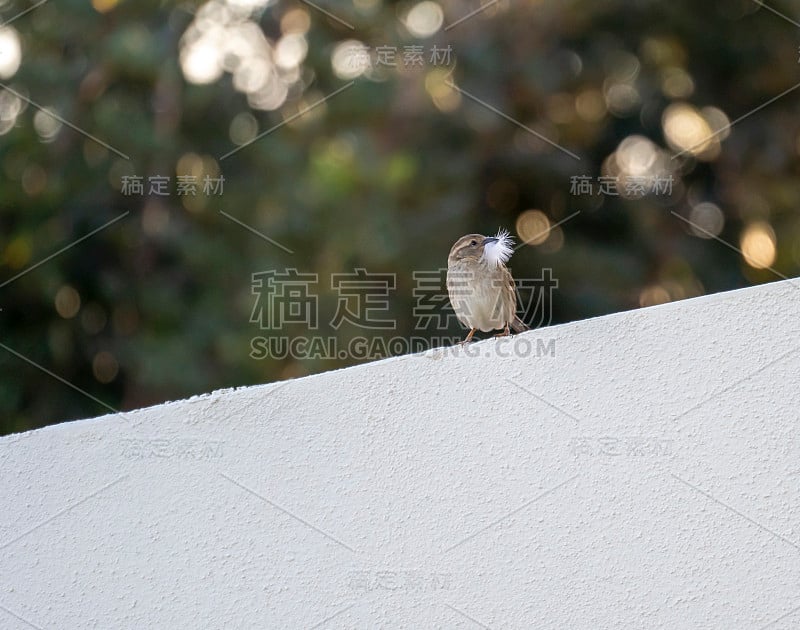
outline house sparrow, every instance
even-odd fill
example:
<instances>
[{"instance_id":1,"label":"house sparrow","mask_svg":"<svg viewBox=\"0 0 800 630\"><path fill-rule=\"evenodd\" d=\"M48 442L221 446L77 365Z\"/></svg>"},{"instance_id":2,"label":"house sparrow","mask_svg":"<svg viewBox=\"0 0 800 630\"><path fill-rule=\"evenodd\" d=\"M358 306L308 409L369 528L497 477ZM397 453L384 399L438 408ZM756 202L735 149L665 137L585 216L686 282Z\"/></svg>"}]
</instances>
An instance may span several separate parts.
<instances>
[{"instance_id":1,"label":"house sparrow","mask_svg":"<svg viewBox=\"0 0 800 630\"><path fill-rule=\"evenodd\" d=\"M513 241L506 230L501 230L494 238L472 233L462 237L453 245L448 257L447 284L449 298L457 317L470 331L463 343L470 342L477 329L486 332L498 329L504 329L498 336L508 336L510 327L515 333L529 329L516 315L516 291L514 281L505 264L513 253Z\"/></svg>"}]
</instances>

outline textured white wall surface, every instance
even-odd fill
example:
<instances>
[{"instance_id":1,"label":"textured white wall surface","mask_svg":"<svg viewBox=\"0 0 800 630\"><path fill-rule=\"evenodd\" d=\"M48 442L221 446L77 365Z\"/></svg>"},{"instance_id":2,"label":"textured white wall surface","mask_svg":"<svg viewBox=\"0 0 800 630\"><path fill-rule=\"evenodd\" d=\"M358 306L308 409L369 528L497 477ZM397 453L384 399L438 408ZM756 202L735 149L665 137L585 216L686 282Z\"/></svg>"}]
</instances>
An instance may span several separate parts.
<instances>
[{"instance_id":1,"label":"textured white wall surface","mask_svg":"<svg viewBox=\"0 0 800 630\"><path fill-rule=\"evenodd\" d=\"M63 424L0 439L0 629L125 628L505 628L580 629L613 628L800 629L800 446L797 434L799 404L800 288L793 280L533 331L509 340L487 340L466 348L436 350L286 382L212 394L128 413Z\"/></svg>"}]
</instances>

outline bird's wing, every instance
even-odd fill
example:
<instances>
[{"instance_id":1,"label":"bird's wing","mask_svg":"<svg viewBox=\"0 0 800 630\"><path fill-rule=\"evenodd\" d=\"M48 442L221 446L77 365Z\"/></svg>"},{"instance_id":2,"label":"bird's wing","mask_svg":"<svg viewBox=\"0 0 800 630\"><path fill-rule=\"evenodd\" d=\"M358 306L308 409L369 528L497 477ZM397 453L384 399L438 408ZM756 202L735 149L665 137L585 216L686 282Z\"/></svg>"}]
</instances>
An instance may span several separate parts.
<instances>
[{"instance_id":1,"label":"bird's wing","mask_svg":"<svg viewBox=\"0 0 800 630\"><path fill-rule=\"evenodd\" d=\"M503 289L504 293L504 302L510 304L510 312L507 314L509 326L516 332L522 332L530 328L516 315L517 300L519 295L516 284L510 272L506 267L505 272L506 277Z\"/></svg>"}]
</instances>

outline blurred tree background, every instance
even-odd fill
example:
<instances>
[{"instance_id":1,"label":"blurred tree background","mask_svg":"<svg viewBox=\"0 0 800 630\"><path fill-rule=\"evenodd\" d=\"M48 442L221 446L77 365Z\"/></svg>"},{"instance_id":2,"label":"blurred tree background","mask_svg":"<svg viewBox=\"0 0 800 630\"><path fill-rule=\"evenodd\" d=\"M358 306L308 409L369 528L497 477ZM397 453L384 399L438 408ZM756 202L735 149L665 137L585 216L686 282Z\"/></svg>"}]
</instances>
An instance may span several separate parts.
<instances>
[{"instance_id":1,"label":"blurred tree background","mask_svg":"<svg viewBox=\"0 0 800 630\"><path fill-rule=\"evenodd\" d=\"M511 263L516 277L536 278L547 267L560 282L549 303L553 324L796 276L800 261L799 170L800 126L799 1L775 0L768 8L753 0L482 0L319 0L208 0L181 4L146 0L54 0L35 2L0 1L0 433L107 413L109 407L126 410L223 388L274 381L358 363L362 358L254 358L253 337L390 337L434 334L417 328L414 271L442 269L451 245L461 234L508 228L521 244ZM254 273L318 273L319 327L313 332L300 322L255 322ZM381 318L397 320L393 330L365 330L354 324L330 325L341 295L332 287L333 273L397 274ZM196 192L180 189L195 177ZM467 332L451 325L454 338Z\"/></svg>"}]
</instances>

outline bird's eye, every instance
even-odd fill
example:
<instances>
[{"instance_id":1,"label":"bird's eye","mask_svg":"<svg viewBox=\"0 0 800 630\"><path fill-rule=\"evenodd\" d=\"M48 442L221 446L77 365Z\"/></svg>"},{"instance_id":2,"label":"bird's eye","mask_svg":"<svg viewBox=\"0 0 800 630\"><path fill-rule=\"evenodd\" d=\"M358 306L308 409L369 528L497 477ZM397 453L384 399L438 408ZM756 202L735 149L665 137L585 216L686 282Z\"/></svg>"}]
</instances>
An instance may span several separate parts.
<instances>
[{"instance_id":1,"label":"bird's eye","mask_svg":"<svg viewBox=\"0 0 800 630\"><path fill-rule=\"evenodd\" d=\"M470 243L471 246L473 246L477 245L477 241L473 239Z\"/></svg>"}]
</instances>

